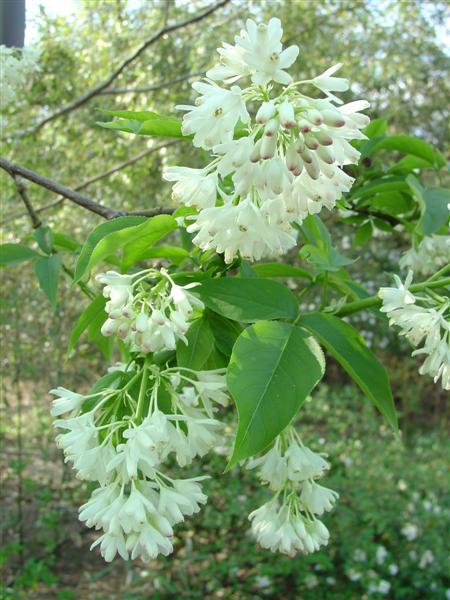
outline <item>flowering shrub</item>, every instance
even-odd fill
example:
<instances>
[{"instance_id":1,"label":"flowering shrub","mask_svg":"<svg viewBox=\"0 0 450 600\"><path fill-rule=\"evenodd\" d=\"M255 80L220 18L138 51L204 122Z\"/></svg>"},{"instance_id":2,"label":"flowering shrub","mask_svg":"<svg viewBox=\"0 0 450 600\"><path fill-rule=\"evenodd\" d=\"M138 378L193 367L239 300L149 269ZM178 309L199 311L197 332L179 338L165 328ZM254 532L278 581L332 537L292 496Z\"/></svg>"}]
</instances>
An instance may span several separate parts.
<instances>
[{"instance_id":1,"label":"flowering shrub","mask_svg":"<svg viewBox=\"0 0 450 600\"><path fill-rule=\"evenodd\" d=\"M426 357L420 370L450 390L449 311L448 198L443 188L424 188L415 175L423 165L436 170L444 165L442 156L424 142L405 136L385 136L386 124L381 120L370 123L363 111L370 106L363 99L345 104L334 93L349 89L348 80L333 76L340 64L309 80L293 82L287 71L300 53L296 45L283 50L281 22L274 18L266 26L249 20L234 44L219 48L220 63L208 71L206 80L192 84L198 95L194 104L177 107L185 112L182 122L150 112L119 111L116 120L101 126L136 134L178 137L211 154L211 160L204 168L168 167L164 175L173 185L173 198L183 204L172 213L153 216L102 214L113 218L95 228L80 249L71 247L78 256L72 278L92 300L76 324L68 347L71 352L85 330L108 357L115 339L121 359L83 395L60 387L52 391L57 442L79 478L96 483L90 498L80 509L80 520L102 532L94 544L108 562L115 557L149 560L173 552L174 526L199 511L206 501L201 477L178 478L170 474L171 459L184 468L219 444L223 434L223 409L232 397L239 416L233 447L228 452L227 470L238 464L254 471L273 496L249 515L252 533L262 547L289 555L312 553L328 543L331 535L320 517L333 508L339 493L317 483L331 467L325 454L305 445L292 422L298 410L322 378L326 367L322 347L339 362L395 431L399 428L387 372L355 328L343 318L361 311L382 309L413 345ZM439 268L423 281L400 283L371 296L345 269L353 262L334 247L333 238L321 218L326 211L358 226L356 242L363 243L378 229L412 237L413 247L401 262L422 275ZM41 253L21 245L4 244L2 258L5 265L33 259L39 283L54 306L62 260L57 244L67 247L67 239L55 238L48 228L38 227L34 236ZM407 153L392 174L374 161L373 169L358 179L360 156L366 160L382 149ZM305 267L255 260L280 258L298 244ZM177 230L183 231L184 246L153 246ZM306 282L297 294L273 278L298 277ZM88 287L89 275L104 261L115 267L94 277L103 289ZM385 581L380 579L370 593L388 593ZM166 262L143 268L145 261L163 258ZM319 288L320 299L304 299Z\"/></svg>"}]
</instances>

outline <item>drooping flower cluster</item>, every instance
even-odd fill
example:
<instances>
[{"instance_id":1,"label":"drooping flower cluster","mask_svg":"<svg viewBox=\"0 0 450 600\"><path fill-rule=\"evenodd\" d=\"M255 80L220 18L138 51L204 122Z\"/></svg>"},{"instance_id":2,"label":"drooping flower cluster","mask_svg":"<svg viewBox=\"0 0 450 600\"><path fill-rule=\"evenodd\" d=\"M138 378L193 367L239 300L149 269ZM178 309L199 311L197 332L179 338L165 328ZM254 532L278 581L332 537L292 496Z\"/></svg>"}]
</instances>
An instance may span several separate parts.
<instances>
[{"instance_id":1,"label":"drooping flower cluster","mask_svg":"<svg viewBox=\"0 0 450 600\"><path fill-rule=\"evenodd\" d=\"M196 308L203 308L203 303L186 290L196 284L181 287L175 284L167 272L150 269L133 275L124 275L111 271L97 275L96 280L105 285L103 294L108 300L105 307L108 317L101 329L103 335L108 336L115 333L130 346L130 351L149 352L156 352L164 349L175 350L177 340L181 339L186 343L185 335ZM152 289L148 283L148 277L153 275L162 276L161 280Z\"/></svg>"},{"instance_id":2,"label":"drooping flower cluster","mask_svg":"<svg viewBox=\"0 0 450 600\"><path fill-rule=\"evenodd\" d=\"M195 234L194 243L204 250L213 249L225 255L225 261L230 262L239 254L242 258L253 260L281 255L296 244L295 224L299 224L310 214L316 214L324 207L332 209L342 194L350 189L353 179L342 170L343 165L358 162L359 152L349 144L352 139L365 139L361 129L368 124L369 118L360 112L370 106L365 100L343 104L332 92L348 90L348 80L332 76L341 65L336 65L314 79L295 82L284 70L293 64L300 50L295 45L283 50L281 40L283 33L279 19L272 18L268 25L247 21L246 28L236 37L234 46L227 44L219 49L220 63L207 72L207 80L192 84L198 95L194 106L179 106L186 111L183 120L183 134L193 136L194 146L213 152L214 158L204 169L169 167L164 175L167 180L175 182L173 193L175 199L198 209L198 214L190 217L188 231ZM302 88L311 84L326 96L318 99L305 95ZM251 85L242 89L235 82L244 77L250 77ZM274 83L285 87L274 93Z\"/></svg>"},{"instance_id":3,"label":"drooping flower cluster","mask_svg":"<svg viewBox=\"0 0 450 600\"><path fill-rule=\"evenodd\" d=\"M443 389L450 390L450 302L449 298L440 297L436 293L428 291L425 296L417 296L409 290L412 280L413 274L410 270L404 284L396 274L394 277L397 287L387 287L379 289L379 296L382 300L381 311L386 313L390 320L388 324L400 327L400 335L404 335L409 342L417 349L413 351L412 356L425 355L425 359L419 370L419 374L427 374L434 378L435 383L441 379Z\"/></svg>"},{"instance_id":4,"label":"drooping flower cluster","mask_svg":"<svg viewBox=\"0 0 450 600\"><path fill-rule=\"evenodd\" d=\"M16 97L22 90L32 72L36 70L40 52L35 46L28 46L20 50L0 45L0 109L5 109Z\"/></svg>"},{"instance_id":5,"label":"drooping flower cluster","mask_svg":"<svg viewBox=\"0 0 450 600\"><path fill-rule=\"evenodd\" d=\"M224 370L194 372L176 367L162 370L155 365L144 364L141 368L135 363L123 371L115 370L108 375L108 383L103 388L85 396L60 388L51 391L58 397L53 404L52 414L56 417L66 414L66 418L55 420L55 427L63 431L57 437L57 443L64 451L67 462L71 462L79 478L99 483L89 499L80 509L79 520L103 532L91 547L99 545L103 557L109 562L118 554L124 559L139 557L147 562L159 554L168 555L172 550L173 525L198 512L207 499L199 483L206 477L186 479L173 479L161 470L165 460L172 453L181 467L190 464L196 456L203 456L218 442L222 426L214 417L214 403L225 405L227 400Z\"/></svg>"},{"instance_id":6,"label":"drooping flower cluster","mask_svg":"<svg viewBox=\"0 0 450 600\"><path fill-rule=\"evenodd\" d=\"M274 446L263 456L249 461L247 465L249 469L257 468L261 481L268 484L275 493L271 500L250 514L249 518L252 522L252 531L260 545L274 552L278 551L291 556L299 552L307 554L316 551L323 545L327 545L329 538L329 531L317 517L332 509L338 495L335 491L320 485L316 482L329 469L330 465L321 454L315 453L303 444L294 429L290 428L277 437Z\"/></svg>"},{"instance_id":7,"label":"drooping flower cluster","mask_svg":"<svg viewBox=\"0 0 450 600\"><path fill-rule=\"evenodd\" d=\"M411 269L415 274L429 275L433 273L450 262L450 235L435 235L424 237L417 248L412 247L402 256L399 263L401 268L406 268Z\"/></svg>"}]
</instances>

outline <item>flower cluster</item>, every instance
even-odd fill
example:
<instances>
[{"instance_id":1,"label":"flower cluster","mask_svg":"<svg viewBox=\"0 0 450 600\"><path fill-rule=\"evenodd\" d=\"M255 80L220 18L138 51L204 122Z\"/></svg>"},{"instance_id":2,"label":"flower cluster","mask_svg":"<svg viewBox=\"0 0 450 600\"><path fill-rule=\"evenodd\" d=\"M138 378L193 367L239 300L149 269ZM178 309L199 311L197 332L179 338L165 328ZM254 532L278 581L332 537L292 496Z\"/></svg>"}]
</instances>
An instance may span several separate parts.
<instances>
[{"instance_id":1,"label":"flower cluster","mask_svg":"<svg viewBox=\"0 0 450 600\"><path fill-rule=\"evenodd\" d=\"M52 415L67 417L55 420L55 427L63 431L57 437L57 444L64 450L66 462L71 462L78 478L99 483L89 499L80 509L79 518L88 526L103 531L92 547L99 545L105 561L111 561L117 553L124 559L139 557L147 561L160 554L167 555L172 551L173 525L198 512L207 499L199 483L206 477L187 479L173 479L160 469L169 455L174 455L180 467L190 464L195 457L205 455L220 439L221 423L214 418L215 404L227 405L227 399L224 370L196 372L176 367L163 370L145 362L141 369L135 362L122 371L116 369L106 376L108 382L103 388L85 396L60 388L51 391L58 397L53 404Z\"/></svg>"},{"instance_id":2,"label":"flower cluster","mask_svg":"<svg viewBox=\"0 0 450 600\"><path fill-rule=\"evenodd\" d=\"M444 235L442 236L435 235L424 237L417 248L412 247L402 256L399 263L401 268L406 268L410 269L416 273L427 275L433 274L437 270L449 263L450 259L450 235Z\"/></svg>"},{"instance_id":3,"label":"flower cluster","mask_svg":"<svg viewBox=\"0 0 450 600\"><path fill-rule=\"evenodd\" d=\"M173 193L176 200L197 208L198 213L187 218L192 220L187 230L195 235L193 242L204 250L213 249L225 255L225 261L229 263L238 255L252 261L283 254L296 244L295 224L300 224L310 214L319 213L323 207L332 209L342 194L350 189L353 179L343 171L342 166L359 161L359 152L349 143L353 139L366 139L361 129L368 124L369 118L360 112L370 105L365 101L357 101L344 105L332 92L348 90L348 80L333 76L340 63L313 79L295 82L284 70L293 64L300 50L295 45L283 50L281 40L283 33L279 19L272 18L268 25L247 21L246 28L235 39L235 45L226 44L219 49L220 63L208 71L205 81L193 83L193 88L199 94L194 106L179 106L185 112L182 129L185 135L192 135L195 146L212 152L214 159L204 168L169 167L164 175L167 180L174 182ZM311 85L325 94L324 98L311 98L298 88ZM234 83L244 77L250 77L251 84L244 89ZM276 94L273 90L275 83L283 86Z\"/></svg>"},{"instance_id":4,"label":"flower cluster","mask_svg":"<svg viewBox=\"0 0 450 600\"><path fill-rule=\"evenodd\" d=\"M31 73L37 69L37 62L39 58L39 51L36 47L30 46L23 48L20 52L19 50L1 45L0 50L1 97L0 108L3 110L13 101L24 86L29 78Z\"/></svg>"},{"instance_id":5,"label":"flower cluster","mask_svg":"<svg viewBox=\"0 0 450 600\"><path fill-rule=\"evenodd\" d=\"M409 342L418 349L413 351L412 356L425 355L425 359L419 370L419 374L427 374L434 378L435 383L441 378L443 389L450 390L450 300L428 291L426 296L417 296L409 290L413 274L410 270L404 284L397 275L393 276L398 287L388 287L379 289L379 296L382 300L381 311L387 313L390 325L395 325L400 328L400 335L404 335Z\"/></svg>"},{"instance_id":6,"label":"flower cluster","mask_svg":"<svg viewBox=\"0 0 450 600\"><path fill-rule=\"evenodd\" d=\"M96 279L104 285L103 294L108 300L105 307L108 317L101 329L103 335L108 336L114 333L129 345L131 351L146 352L156 352L164 349L171 350L175 349L177 340L181 339L186 343L185 333L196 308L203 308L203 303L187 291L193 284L182 287L175 284L167 272L150 269L133 275L124 275L111 271L97 275ZM148 276L161 276L160 282L151 289L147 282Z\"/></svg>"},{"instance_id":7,"label":"flower cluster","mask_svg":"<svg viewBox=\"0 0 450 600\"><path fill-rule=\"evenodd\" d=\"M316 551L323 545L327 545L329 538L329 531L317 517L332 509L338 495L335 491L319 485L316 481L329 469L330 465L321 454L316 453L304 446L293 428L290 428L277 437L273 447L261 457L248 461L247 469L258 468L258 474L263 483L267 483L275 493L271 500L250 514L249 518L252 522L252 531L260 545L274 552L279 551L290 556L294 555L299 551L306 554Z\"/></svg>"}]
</instances>

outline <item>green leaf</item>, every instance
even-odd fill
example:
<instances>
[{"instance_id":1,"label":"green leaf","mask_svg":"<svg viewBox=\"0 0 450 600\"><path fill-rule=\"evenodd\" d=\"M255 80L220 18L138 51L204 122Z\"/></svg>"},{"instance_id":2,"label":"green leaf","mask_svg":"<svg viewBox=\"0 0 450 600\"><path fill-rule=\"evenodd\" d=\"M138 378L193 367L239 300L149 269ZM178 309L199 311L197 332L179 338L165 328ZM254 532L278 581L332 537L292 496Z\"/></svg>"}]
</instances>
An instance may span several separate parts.
<instances>
[{"instance_id":1,"label":"green leaf","mask_svg":"<svg viewBox=\"0 0 450 600\"><path fill-rule=\"evenodd\" d=\"M450 191L443 188L424 188L415 176L409 175L407 181L420 207L421 212L421 216L417 224L416 229L419 233L425 236L431 235L449 223L450 213L448 206L450 202Z\"/></svg>"},{"instance_id":2,"label":"green leaf","mask_svg":"<svg viewBox=\"0 0 450 600\"><path fill-rule=\"evenodd\" d=\"M416 169L422 170L430 167L429 162L425 160L415 156L407 155L400 160L393 166L389 170L393 173L407 174L411 172Z\"/></svg>"},{"instance_id":3,"label":"green leaf","mask_svg":"<svg viewBox=\"0 0 450 600\"><path fill-rule=\"evenodd\" d=\"M207 319L203 316L192 322L187 332L186 337L188 341L188 346L181 339L178 343L176 352L178 366L189 368L195 370L201 370L211 354L214 348L214 339Z\"/></svg>"},{"instance_id":4,"label":"green leaf","mask_svg":"<svg viewBox=\"0 0 450 600\"><path fill-rule=\"evenodd\" d=\"M286 317L295 318L298 313L298 303L295 297L289 289L275 281L252 278L236 278L227 277L207 280L191 291L197 294L208 308L217 313L230 319L241 322L252 322L262 319L272 320Z\"/></svg>"},{"instance_id":5,"label":"green leaf","mask_svg":"<svg viewBox=\"0 0 450 600\"><path fill-rule=\"evenodd\" d=\"M365 243L372 237L373 229L372 225L370 221L369 221L357 228L355 235L353 246L356 247Z\"/></svg>"},{"instance_id":6,"label":"green leaf","mask_svg":"<svg viewBox=\"0 0 450 600\"><path fill-rule=\"evenodd\" d=\"M55 254L48 256L39 256L34 261L35 272L40 286L47 297L53 309L56 309L57 299L57 290L62 261L60 254Z\"/></svg>"},{"instance_id":7,"label":"green leaf","mask_svg":"<svg viewBox=\"0 0 450 600\"><path fill-rule=\"evenodd\" d=\"M70 236L60 233L54 232L53 236L54 246L59 249L66 250L70 252L75 252L82 246L79 242Z\"/></svg>"},{"instance_id":8,"label":"green leaf","mask_svg":"<svg viewBox=\"0 0 450 600\"><path fill-rule=\"evenodd\" d=\"M141 111L137 112L129 111L106 111L113 116L122 117L115 121L105 122L97 122L98 125L104 128L122 131L139 135L157 136L161 137L180 138L184 137L181 130L181 120L174 117L163 116L151 111Z\"/></svg>"},{"instance_id":9,"label":"green leaf","mask_svg":"<svg viewBox=\"0 0 450 600\"><path fill-rule=\"evenodd\" d=\"M273 262L267 263L260 263L252 266L253 270L259 277L268 277L272 278L279 277L299 277L311 280L313 279L312 274L305 269L286 264Z\"/></svg>"},{"instance_id":10,"label":"green leaf","mask_svg":"<svg viewBox=\"0 0 450 600\"><path fill-rule=\"evenodd\" d=\"M362 206L370 206L375 209L379 210L389 215L396 216L407 212L412 209L414 204L411 197L396 191L392 191L390 192L378 193L363 200L359 205Z\"/></svg>"},{"instance_id":11,"label":"green leaf","mask_svg":"<svg viewBox=\"0 0 450 600\"><path fill-rule=\"evenodd\" d=\"M386 119L373 119L369 124L362 132L370 139L377 137L381 137L384 136L387 130L387 126L388 124Z\"/></svg>"},{"instance_id":12,"label":"green leaf","mask_svg":"<svg viewBox=\"0 0 450 600\"><path fill-rule=\"evenodd\" d=\"M302 404L323 375L325 367L323 353L314 338L296 326L286 323L265 321L261 321L244 330L235 344L227 372L228 387L237 407L239 418L239 422L232 456L227 467L229 469L237 462L263 451L290 422Z\"/></svg>"},{"instance_id":13,"label":"green leaf","mask_svg":"<svg viewBox=\"0 0 450 600\"><path fill-rule=\"evenodd\" d=\"M99 250L99 255L103 256L103 252L108 247L115 250L118 248L123 247L122 269L125 271L132 265L156 242L177 228L177 224L174 218L168 215L159 215L150 218L143 224L135 227L128 231L122 231L111 234L101 242L105 246L104 250ZM106 255L111 254L110 250Z\"/></svg>"},{"instance_id":14,"label":"green leaf","mask_svg":"<svg viewBox=\"0 0 450 600\"><path fill-rule=\"evenodd\" d=\"M303 245L299 253L300 257L307 260L316 267L319 271L337 271L342 267L353 263L355 260L349 259L342 254L333 246L331 237L326 227L317 215L309 215L304 221L301 227L302 233L307 243Z\"/></svg>"},{"instance_id":15,"label":"green leaf","mask_svg":"<svg viewBox=\"0 0 450 600\"><path fill-rule=\"evenodd\" d=\"M410 155L416 156L437 167L441 167L445 166L445 160L442 155L426 142L420 138L404 135L397 135L380 139L375 144L367 145L362 148L362 156L366 156L371 155L381 149L394 150Z\"/></svg>"},{"instance_id":16,"label":"green leaf","mask_svg":"<svg viewBox=\"0 0 450 600\"><path fill-rule=\"evenodd\" d=\"M146 221L147 217L135 216L125 216L116 218L98 225L89 235L81 250L81 252L76 264L74 278L74 283L78 282L83 276L88 268L92 253L101 240L112 232L138 225Z\"/></svg>"},{"instance_id":17,"label":"green leaf","mask_svg":"<svg viewBox=\"0 0 450 600\"><path fill-rule=\"evenodd\" d=\"M42 225L33 231L33 237L37 242L40 249L47 254L49 254L52 252L54 244L54 237L51 229L47 226Z\"/></svg>"},{"instance_id":18,"label":"green leaf","mask_svg":"<svg viewBox=\"0 0 450 600\"><path fill-rule=\"evenodd\" d=\"M72 351L82 334L94 320L98 318L98 315L104 315L103 323L107 316L104 308L107 300L102 296L98 294L86 308L80 316L72 330L67 350L68 354Z\"/></svg>"},{"instance_id":19,"label":"green leaf","mask_svg":"<svg viewBox=\"0 0 450 600\"><path fill-rule=\"evenodd\" d=\"M397 429L397 417L387 373L382 364L366 345L363 339L351 325L334 316L324 313L311 313L301 317L298 324L304 327L316 336L330 353L341 365L359 386L368 398L378 409L395 431Z\"/></svg>"},{"instance_id":20,"label":"green leaf","mask_svg":"<svg viewBox=\"0 0 450 600\"><path fill-rule=\"evenodd\" d=\"M402 176L388 176L381 178L379 178L363 186L356 188L352 188L351 195L352 198L357 197L364 197L369 195L371 196L380 193L395 191L409 191L409 187L406 181L406 178Z\"/></svg>"},{"instance_id":21,"label":"green leaf","mask_svg":"<svg viewBox=\"0 0 450 600\"><path fill-rule=\"evenodd\" d=\"M222 354L228 357L231 355L233 347L237 338L243 330L240 325L234 321L227 319L212 311L206 310L204 314L208 320L215 340L215 345Z\"/></svg>"},{"instance_id":22,"label":"green leaf","mask_svg":"<svg viewBox=\"0 0 450 600\"><path fill-rule=\"evenodd\" d=\"M159 247L150 248L146 250L139 256L139 260L153 259L158 258L164 258L170 260L173 264L178 265L190 257L189 252L183 248L175 246L157 246Z\"/></svg>"},{"instance_id":23,"label":"green leaf","mask_svg":"<svg viewBox=\"0 0 450 600\"><path fill-rule=\"evenodd\" d=\"M11 266L40 256L37 252L23 245L11 243L8 243L0 245L0 265L5 266Z\"/></svg>"}]
</instances>

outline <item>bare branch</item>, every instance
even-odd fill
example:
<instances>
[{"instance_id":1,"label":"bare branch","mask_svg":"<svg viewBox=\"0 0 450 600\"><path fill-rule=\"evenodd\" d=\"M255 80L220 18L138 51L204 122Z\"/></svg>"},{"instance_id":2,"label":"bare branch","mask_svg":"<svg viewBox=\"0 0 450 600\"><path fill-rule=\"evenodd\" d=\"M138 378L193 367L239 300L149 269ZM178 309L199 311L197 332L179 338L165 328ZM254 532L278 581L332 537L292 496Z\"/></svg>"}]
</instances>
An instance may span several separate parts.
<instances>
[{"instance_id":1,"label":"bare branch","mask_svg":"<svg viewBox=\"0 0 450 600\"><path fill-rule=\"evenodd\" d=\"M35 133L47 124L55 119L68 113L87 103L90 99L99 94L104 90L135 60L150 46L167 34L200 21L228 3L231 0L218 0L220 1L208 7L203 11L185 20L170 25L164 26L155 33L142 44L117 67L109 76L109 77L74 100L40 121L32 128L24 132L25 135Z\"/></svg>"},{"instance_id":2,"label":"bare branch","mask_svg":"<svg viewBox=\"0 0 450 600\"><path fill-rule=\"evenodd\" d=\"M58 194L84 208L107 219L128 215L145 216L151 217L160 214L171 214L175 209L171 208L167 209L161 208L156 209L130 212L122 211L117 211L100 204L72 189L58 183L46 177L19 165L14 164L0 156L0 166L12 176L17 175Z\"/></svg>"},{"instance_id":3,"label":"bare branch","mask_svg":"<svg viewBox=\"0 0 450 600\"><path fill-rule=\"evenodd\" d=\"M28 197L27 193L26 188L21 178L14 174L10 173L14 181L19 194L21 197L25 205L27 213L30 217L32 224L33 229L36 229L40 227L42 223L35 211Z\"/></svg>"},{"instance_id":4,"label":"bare branch","mask_svg":"<svg viewBox=\"0 0 450 600\"><path fill-rule=\"evenodd\" d=\"M200 76L204 74L204 70L199 70L197 71L188 73L177 77L170 80L144 87L126 88L128 87L118 88L111 88L103 90L100 94L103 95L116 95L132 93L134 94L145 93L156 91L176 84L177 83L196 77Z\"/></svg>"}]
</instances>

